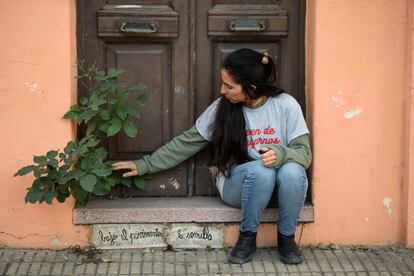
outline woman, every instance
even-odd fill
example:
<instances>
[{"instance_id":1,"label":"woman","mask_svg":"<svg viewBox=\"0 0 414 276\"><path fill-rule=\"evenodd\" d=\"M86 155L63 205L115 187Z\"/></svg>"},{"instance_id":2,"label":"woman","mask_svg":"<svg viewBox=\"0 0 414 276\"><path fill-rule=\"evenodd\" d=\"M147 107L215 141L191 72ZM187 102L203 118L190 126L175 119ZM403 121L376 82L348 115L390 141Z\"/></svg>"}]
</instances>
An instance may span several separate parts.
<instances>
[{"instance_id":1,"label":"woman","mask_svg":"<svg viewBox=\"0 0 414 276\"><path fill-rule=\"evenodd\" d=\"M294 235L300 211L303 206L307 189L307 177L305 171L311 163L311 153L309 143L309 133L299 105L294 98L272 85L276 78L275 65L268 53L262 54L250 49L242 49L229 54L224 61L221 71L222 84L221 89L221 97L214 101L197 120L195 125L150 155L145 156L140 160L114 163L114 170L125 169L132 170L122 175L126 177L156 172L173 167L199 151L209 143L212 143L211 161L216 167L216 185L224 202L232 206L241 208L242 218L238 240L230 255L230 262L242 264L251 260L256 248L256 234L260 221L261 214L269 202L275 186L278 190L278 198L280 214L278 224L278 247L282 262L288 264L299 264L302 260L298 247L294 239Z\"/></svg>"}]
</instances>

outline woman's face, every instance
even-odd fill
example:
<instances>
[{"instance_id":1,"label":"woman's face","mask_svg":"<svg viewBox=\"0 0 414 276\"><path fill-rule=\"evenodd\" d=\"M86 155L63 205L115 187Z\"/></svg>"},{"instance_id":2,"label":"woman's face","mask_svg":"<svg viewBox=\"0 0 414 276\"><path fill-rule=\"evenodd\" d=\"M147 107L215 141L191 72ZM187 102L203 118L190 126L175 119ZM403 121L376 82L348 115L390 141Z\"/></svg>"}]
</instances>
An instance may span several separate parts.
<instances>
[{"instance_id":1,"label":"woman's face","mask_svg":"<svg viewBox=\"0 0 414 276\"><path fill-rule=\"evenodd\" d=\"M233 78L225 69L221 69L221 75L222 83L220 93L226 97L231 103L235 103L246 102L247 98L247 94L244 91L241 85L235 82Z\"/></svg>"}]
</instances>

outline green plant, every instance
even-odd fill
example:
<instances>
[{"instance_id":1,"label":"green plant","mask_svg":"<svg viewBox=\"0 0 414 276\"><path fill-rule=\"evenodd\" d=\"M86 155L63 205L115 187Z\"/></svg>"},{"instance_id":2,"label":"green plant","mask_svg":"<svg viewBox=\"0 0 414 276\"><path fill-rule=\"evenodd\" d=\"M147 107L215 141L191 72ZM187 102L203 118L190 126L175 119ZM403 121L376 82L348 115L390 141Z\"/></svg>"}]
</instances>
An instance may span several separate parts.
<instances>
[{"instance_id":1,"label":"green plant","mask_svg":"<svg viewBox=\"0 0 414 276\"><path fill-rule=\"evenodd\" d=\"M77 77L82 85L88 90L89 98L83 97L79 99L79 105L72 105L67 113L62 118L67 119L72 119L79 125L84 125L86 129L86 136L79 141L69 141L63 150L51 150L41 156L34 156L33 160L34 164L19 169L13 176L22 176L30 173L34 173L35 179L31 187L29 187L25 199L28 203L44 202L51 204L54 198L63 203L71 194L82 206L86 204L91 194L100 196L108 194L113 186L119 184L143 188L146 182L151 176L139 176L132 178L125 178L113 173L111 164L105 160L107 156L107 151L100 144L102 138L116 135L122 130L131 138L137 137L137 129L132 122L133 118L139 118L139 108L148 101L148 92L141 93L135 101L131 101L132 93L137 90L142 90L146 87L142 83L128 88L125 83L118 81L118 76L125 71L112 68L105 72L94 65L88 66L81 60L77 66L80 73Z\"/></svg>"}]
</instances>

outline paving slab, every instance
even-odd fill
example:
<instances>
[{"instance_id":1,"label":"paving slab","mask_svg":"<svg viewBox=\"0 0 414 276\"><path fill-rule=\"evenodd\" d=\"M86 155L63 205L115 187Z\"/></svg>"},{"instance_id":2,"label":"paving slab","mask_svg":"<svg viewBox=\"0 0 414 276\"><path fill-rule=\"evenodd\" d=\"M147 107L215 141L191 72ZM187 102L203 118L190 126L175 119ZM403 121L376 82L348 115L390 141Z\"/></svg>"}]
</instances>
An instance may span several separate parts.
<instances>
[{"instance_id":1,"label":"paving slab","mask_svg":"<svg viewBox=\"0 0 414 276\"><path fill-rule=\"evenodd\" d=\"M26 249L0 248L0 275L157 275L260 275L299 275L306 276L321 275L325 276L378 275L393 275L414 276L414 249L395 247L355 247L347 246L331 248L327 247L309 247L302 247L304 262L299 265L285 265L280 262L277 248L262 248L258 249L252 261L243 265L229 264L228 259L229 249L190 250L172 251L157 249L125 249L97 250L89 251L79 248L75 251L71 248L59 251Z\"/></svg>"}]
</instances>

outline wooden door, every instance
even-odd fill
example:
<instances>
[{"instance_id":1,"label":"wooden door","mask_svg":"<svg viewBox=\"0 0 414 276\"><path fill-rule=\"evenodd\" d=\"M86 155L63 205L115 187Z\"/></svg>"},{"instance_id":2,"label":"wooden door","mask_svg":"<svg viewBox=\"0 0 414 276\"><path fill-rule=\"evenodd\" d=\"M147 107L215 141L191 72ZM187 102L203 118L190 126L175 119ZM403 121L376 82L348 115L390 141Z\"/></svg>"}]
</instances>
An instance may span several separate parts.
<instances>
[{"instance_id":1,"label":"wooden door","mask_svg":"<svg viewBox=\"0 0 414 276\"><path fill-rule=\"evenodd\" d=\"M212 100L218 97L221 82L220 75L220 65L227 54L237 49L244 48L252 48L260 52L268 51L276 62L277 72L279 79L277 85L284 89L296 98L305 110L303 62L304 15L305 10L304 1L297 0L249 1L213 0L199 1L196 10L197 42L195 51L198 53L196 67L196 116L200 115ZM217 193L206 167L208 160L208 149L196 156L196 168L195 195L209 195Z\"/></svg>"},{"instance_id":2,"label":"wooden door","mask_svg":"<svg viewBox=\"0 0 414 276\"><path fill-rule=\"evenodd\" d=\"M78 56L89 62L95 61L103 68L117 67L125 69L126 73L122 75L122 80L128 83L144 82L150 94L149 103L142 109L141 118L134 122L139 130L138 138L133 139L121 134L104 142L108 150L110 160L126 160L137 159L152 152L175 136L192 125L205 108L219 95L220 79L220 65L225 56L230 52L237 49L247 47L263 52L268 50L277 63L277 71L280 77L279 85L293 95L305 111L303 60L303 48L305 4L304 0L143 0L79 0L77 4L78 20ZM158 174L156 178L148 182L144 190L130 189L127 194L135 196L173 196L216 195L217 191L213 185L207 166L208 157L207 149L177 167ZM79 86L79 98L86 94Z\"/></svg>"}]
</instances>

